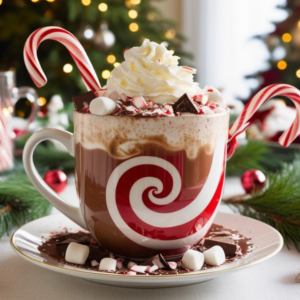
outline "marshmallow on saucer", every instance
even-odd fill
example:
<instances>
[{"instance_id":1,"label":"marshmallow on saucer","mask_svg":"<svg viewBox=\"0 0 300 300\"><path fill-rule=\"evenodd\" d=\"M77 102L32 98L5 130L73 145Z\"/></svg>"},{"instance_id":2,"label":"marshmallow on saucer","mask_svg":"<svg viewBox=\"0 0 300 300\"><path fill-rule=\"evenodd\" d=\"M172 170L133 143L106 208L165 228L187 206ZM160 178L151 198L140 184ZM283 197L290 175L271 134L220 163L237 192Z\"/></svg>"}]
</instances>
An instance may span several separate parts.
<instances>
[{"instance_id":1,"label":"marshmallow on saucer","mask_svg":"<svg viewBox=\"0 0 300 300\"><path fill-rule=\"evenodd\" d=\"M218 266L224 263L226 258L225 255L225 253L222 247L218 246L213 246L213 247L207 250L203 253L205 261L206 264L209 265L214 266Z\"/></svg>"},{"instance_id":2,"label":"marshmallow on saucer","mask_svg":"<svg viewBox=\"0 0 300 300\"><path fill-rule=\"evenodd\" d=\"M221 105L225 105L226 104L224 99L220 91L215 88L211 86L206 86L204 89L204 95L207 95L209 104L210 103L217 103ZM203 102L202 104L204 104Z\"/></svg>"},{"instance_id":3,"label":"marshmallow on saucer","mask_svg":"<svg viewBox=\"0 0 300 300\"><path fill-rule=\"evenodd\" d=\"M102 271L116 271L117 262L118 261L112 258L104 258L100 261L99 270Z\"/></svg>"},{"instance_id":4,"label":"marshmallow on saucer","mask_svg":"<svg viewBox=\"0 0 300 300\"><path fill-rule=\"evenodd\" d=\"M111 114L115 109L116 109L117 105L112 99L105 97L97 97L90 102L90 104L89 108L91 113L95 115L100 115L102 116Z\"/></svg>"},{"instance_id":5,"label":"marshmallow on saucer","mask_svg":"<svg viewBox=\"0 0 300 300\"><path fill-rule=\"evenodd\" d=\"M86 261L89 255L90 250L88 246L80 244L75 242L71 242L66 249L65 260L70 263L81 264L81 265L85 264Z\"/></svg>"},{"instance_id":6,"label":"marshmallow on saucer","mask_svg":"<svg viewBox=\"0 0 300 300\"><path fill-rule=\"evenodd\" d=\"M185 269L186 268L192 270L199 270L202 268L204 261L204 255L200 252L195 250L189 249L184 254L182 258L182 263Z\"/></svg>"}]
</instances>

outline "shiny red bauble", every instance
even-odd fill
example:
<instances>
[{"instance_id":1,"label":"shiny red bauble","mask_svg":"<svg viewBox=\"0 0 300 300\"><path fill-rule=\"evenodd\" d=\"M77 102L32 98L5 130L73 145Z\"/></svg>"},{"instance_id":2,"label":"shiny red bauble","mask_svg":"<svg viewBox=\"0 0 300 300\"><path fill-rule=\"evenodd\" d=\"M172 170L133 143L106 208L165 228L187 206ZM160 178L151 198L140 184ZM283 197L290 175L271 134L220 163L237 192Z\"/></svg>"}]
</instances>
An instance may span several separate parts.
<instances>
[{"instance_id":1,"label":"shiny red bauble","mask_svg":"<svg viewBox=\"0 0 300 300\"><path fill-rule=\"evenodd\" d=\"M249 170L244 173L241 178L242 185L246 193L252 193L253 191L257 191L261 190L264 186L266 182L266 176L259 170Z\"/></svg>"},{"instance_id":2,"label":"shiny red bauble","mask_svg":"<svg viewBox=\"0 0 300 300\"><path fill-rule=\"evenodd\" d=\"M59 193L63 191L66 187L67 183L67 177L65 173L63 171L59 170L51 170L47 172L44 177L44 181L48 184L48 186L52 189L57 193Z\"/></svg>"}]
</instances>

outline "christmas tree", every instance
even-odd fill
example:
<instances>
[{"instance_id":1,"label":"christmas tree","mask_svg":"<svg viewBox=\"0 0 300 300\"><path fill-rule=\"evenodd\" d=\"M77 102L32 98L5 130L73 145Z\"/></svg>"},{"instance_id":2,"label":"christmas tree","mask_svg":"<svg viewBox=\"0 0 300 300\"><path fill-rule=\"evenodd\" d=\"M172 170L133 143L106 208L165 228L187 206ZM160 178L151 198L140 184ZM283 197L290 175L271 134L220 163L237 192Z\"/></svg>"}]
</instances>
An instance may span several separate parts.
<instances>
[{"instance_id":1,"label":"christmas tree","mask_svg":"<svg viewBox=\"0 0 300 300\"><path fill-rule=\"evenodd\" d=\"M180 43L182 38L174 29L174 23L164 19L161 13L153 4L154 0L67 0L63 1L47 0L0 0L0 46L1 50L0 63L0 70L16 69L18 85L34 85L25 67L23 59L23 48L26 40L33 31L43 26L60 26L72 32L82 43L94 67L102 85L104 85L112 69L122 62L124 51L129 48L140 45L145 38L159 43L164 42L180 56L186 55L180 51ZM53 41L46 41L39 47L38 54L41 65L47 76L49 83L38 91L40 96L40 104L44 106L51 96L59 93L67 103L73 96L86 91L76 66L67 50L60 44ZM24 111L20 111L20 116L24 115ZM26 106L22 106L22 110L26 110Z\"/></svg>"},{"instance_id":2,"label":"christmas tree","mask_svg":"<svg viewBox=\"0 0 300 300\"><path fill-rule=\"evenodd\" d=\"M265 43L270 53L270 57L268 61L269 65L269 69L258 72L247 77L248 78L255 78L259 79L260 86L258 88L255 92L271 84L278 83L286 83L294 86L300 88L300 0L287 0L286 4L278 7L285 10L290 14L285 20L279 23L275 23L275 30L267 35L261 35L256 37Z\"/></svg>"}]
</instances>

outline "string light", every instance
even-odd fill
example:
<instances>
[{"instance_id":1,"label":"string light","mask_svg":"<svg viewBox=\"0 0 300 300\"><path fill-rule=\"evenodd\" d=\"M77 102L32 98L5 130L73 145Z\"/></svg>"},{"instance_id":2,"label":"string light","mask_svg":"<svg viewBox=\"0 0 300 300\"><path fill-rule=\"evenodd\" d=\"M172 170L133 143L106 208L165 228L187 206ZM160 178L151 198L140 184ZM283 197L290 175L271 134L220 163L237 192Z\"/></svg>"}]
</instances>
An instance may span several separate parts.
<instances>
[{"instance_id":1,"label":"string light","mask_svg":"<svg viewBox=\"0 0 300 300\"><path fill-rule=\"evenodd\" d=\"M13 113L13 108L14 107L10 106L9 105L8 110L10 113Z\"/></svg>"},{"instance_id":2,"label":"string light","mask_svg":"<svg viewBox=\"0 0 300 300\"><path fill-rule=\"evenodd\" d=\"M87 39L92 39L94 36L94 31L90 28L86 28L83 33L84 37Z\"/></svg>"},{"instance_id":3,"label":"string light","mask_svg":"<svg viewBox=\"0 0 300 300\"><path fill-rule=\"evenodd\" d=\"M101 75L102 75L103 80L104 79L108 79L110 77L111 73L109 70L104 70Z\"/></svg>"},{"instance_id":4,"label":"string light","mask_svg":"<svg viewBox=\"0 0 300 300\"><path fill-rule=\"evenodd\" d=\"M131 23L129 26L130 31L135 32L137 32L139 29L139 27L137 23Z\"/></svg>"},{"instance_id":5,"label":"string light","mask_svg":"<svg viewBox=\"0 0 300 300\"><path fill-rule=\"evenodd\" d=\"M133 5L130 0L126 0L125 3L125 5L129 8L131 8Z\"/></svg>"},{"instance_id":6,"label":"string light","mask_svg":"<svg viewBox=\"0 0 300 300\"><path fill-rule=\"evenodd\" d=\"M284 33L282 36L282 38L283 42L288 43L292 40L292 38L291 34L287 33Z\"/></svg>"},{"instance_id":7,"label":"string light","mask_svg":"<svg viewBox=\"0 0 300 300\"><path fill-rule=\"evenodd\" d=\"M136 19L138 15L137 11L133 9L128 11L128 16L132 19Z\"/></svg>"},{"instance_id":8,"label":"string light","mask_svg":"<svg viewBox=\"0 0 300 300\"><path fill-rule=\"evenodd\" d=\"M300 77L300 70L299 68L296 72L296 75L299 79Z\"/></svg>"},{"instance_id":9,"label":"string light","mask_svg":"<svg viewBox=\"0 0 300 300\"><path fill-rule=\"evenodd\" d=\"M87 6L89 6L91 4L91 0L81 0L82 5Z\"/></svg>"},{"instance_id":10,"label":"string light","mask_svg":"<svg viewBox=\"0 0 300 300\"><path fill-rule=\"evenodd\" d=\"M44 106L46 103L47 102L45 97L39 97L38 100L38 105L40 106Z\"/></svg>"},{"instance_id":11,"label":"string light","mask_svg":"<svg viewBox=\"0 0 300 300\"><path fill-rule=\"evenodd\" d=\"M112 63L111 64L115 63L116 59L116 57L115 56L111 54L112 55L108 55L107 58L108 63Z\"/></svg>"},{"instance_id":12,"label":"string light","mask_svg":"<svg viewBox=\"0 0 300 300\"><path fill-rule=\"evenodd\" d=\"M0 0L0 6L3 2L3 0Z\"/></svg>"},{"instance_id":13,"label":"string light","mask_svg":"<svg viewBox=\"0 0 300 300\"><path fill-rule=\"evenodd\" d=\"M287 63L283 60L282 60L278 62L277 65L278 69L283 70L287 68Z\"/></svg>"},{"instance_id":14,"label":"string light","mask_svg":"<svg viewBox=\"0 0 300 300\"><path fill-rule=\"evenodd\" d=\"M73 66L70 64L65 64L63 67L63 72L67 73L71 73L73 70Z\"/></svg>"},{"instance_id":15,"label":"string light","mask_svg":"<svg viewBox=\"0 0 300 300\"><path fill-rule=\"evenodd\" d=\"M39 2L39 0L30 0L34 3Z\"/></svg>"},{"instance_id":16,"label":"string light","mask_svg":"<svg viewBox=\"0 0 300 300\"><path fill-rule=\"evenodd\" d=\"M10 114L8 109L7 108L3 108L3 113L5 117L8 117Z\"/></svg>"},{"instance_id":17,"label":"string light","mask_svg":"<svg viewBox=\"0 0 300 300\"><path fill-rule=\"evenodd\" d=\"M115 62L114 65L115 69L116 68L121 64L119 62Z\"/></svg>"},{"instance_id":18,"label":"string light","mask_svg":"<svg viewBox=\"0 0 300 300\"><path fill-rule=\"evenodd\" d=\"M45 0L48 2L54 2L56 0Z\"/></svg>"},{"instance_id":19,"label":"string light","mask_svg":"<svg viewBox=\"0 0 300 300\"><path fill-rule=\"evenodd\" d=\"M173 39L175 37L176 33L177 32L173 29L169 29L165 34L165 37L168 39Z\"/></svg>"},{"instance_id":20,"label":"string light","mask_svg":"<svg viewBox=\"0 0 300 300\"><path fill-rule=\"evenodd\" d=\"M140 4L141 0L130 0L130 2L134 5L136 5Z\"/></svg>"},{"instance_id":21,"label":"string light","mask_svg":"<svg viewBox=\"0 0 300 300\"><path fill-rule=\"evenodd\" d=\"M107 11L108 7L109 6L105 3L100 3L98 6L98 10L102 12L103 12Z\"/></svg>"}]
</instances>

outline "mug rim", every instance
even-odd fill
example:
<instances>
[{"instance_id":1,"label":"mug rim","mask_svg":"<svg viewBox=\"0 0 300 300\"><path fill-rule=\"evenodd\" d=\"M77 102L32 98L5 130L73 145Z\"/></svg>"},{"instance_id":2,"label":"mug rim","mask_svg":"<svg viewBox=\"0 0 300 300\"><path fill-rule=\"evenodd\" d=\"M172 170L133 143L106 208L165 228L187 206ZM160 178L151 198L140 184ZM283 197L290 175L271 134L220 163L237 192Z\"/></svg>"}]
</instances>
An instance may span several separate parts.
<instances>
[{"instance_id":1,"label":"mug rim","mask_svg":"<svg viewBox=\"0 0 300 300\"><path fill-rule=\"evenodd\" d=\"M171 118L169 119L180 117L199 118L214 118L221 117L226 115L230 115L230 108L228 107L226 107L224 112L217 113L213 114L206 114L208 115L202 114L183 114L185 115L171 117L167 116L149 117L139 116L129 115L125 116L111 115L106 115L100 116L102 115L97 115L89 113L85 113L84 115L89 116L93 116L101 118L105 117L122 118L126 118L145 119L154 119ZM81 112L76 110L74 110L74 114L75 113L81 114Z\"/></svg>"}]
</instances>

